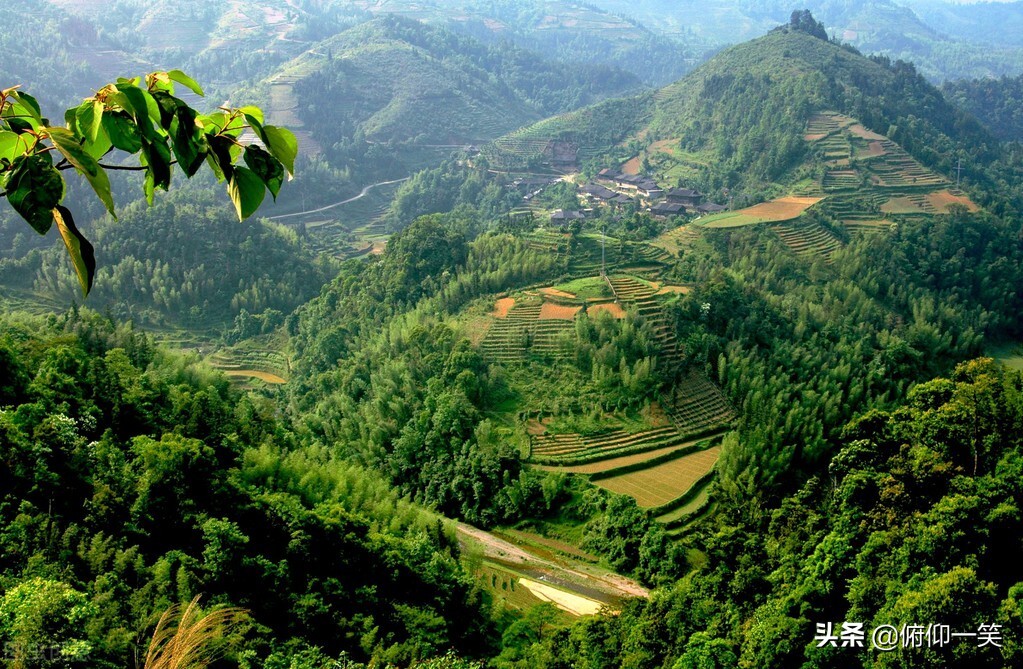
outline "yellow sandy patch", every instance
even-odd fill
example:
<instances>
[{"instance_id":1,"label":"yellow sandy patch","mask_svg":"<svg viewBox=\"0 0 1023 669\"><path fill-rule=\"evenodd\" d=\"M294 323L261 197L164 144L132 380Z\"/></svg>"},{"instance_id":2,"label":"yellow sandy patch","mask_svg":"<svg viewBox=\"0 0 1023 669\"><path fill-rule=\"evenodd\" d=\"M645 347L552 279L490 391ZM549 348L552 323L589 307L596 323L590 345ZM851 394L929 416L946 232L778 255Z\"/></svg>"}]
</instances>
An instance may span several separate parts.
<instances>
[{"instance_id":1,"label":"yellow sandy patch","mask_svg":"<svg viewBox=\"0 0 1023 669\"><path fill-rule=\"evenodd\" d=\"M604 605L598 601L585 597L564 591L541 582L526 578L519 578L519 584L526 588L535 596L545 601L553 603L560 608L574 615L592 615L597 613Z\"/></svg>"},{"instance_id":2,"label":"yellow sandy patch","mask_svg":"<svg viewBox=\"0 0 1023 669\"><path fill-rule=\"evenodd\" d=\"M624 318L626 314L619 304L611 302L607 303L596 304L588 306L587 312L592 317L596 317L598 312L605 311L611 314L614 318L619 319Z\"/></svg>"},{"instance_id":3,"label":"yellow sandy patch","mask_svg":"<svg viewBox=\"0 0 1023 669\"><path fill-rule=\"evenodd\" d=\"M286 380L274 374L257 370L235 369L223 371L227 376L245 378L256 378L271 384L278 385L287 383Z\"/></svg>"},{"instance_id":4,"label":"yellow sandy patch","mask_svg":"<svg viewBox=\"0 0 1023 669\"><path fill-rule=\"evenodd\" d=\"M507 297L496 300L493 312L492 310L491 315L497 318L506 318L508 313L515 303L515 298Z\"/></svg>"},{"instance_id":5,"label":"yellow sandy patch","mask_svg":"<svg viewBox=\"0 0 1023 669\"><path fill-rule=\"evenodd\" d=\"M678 285L666 285L661 287L656 294L667 294L671 293L676 294L687 294L691 292L691 287Z\"/></svg>"},{"instance_id":6,"label":"yellow sandy patch","mask_svg":"<svg viewBox=\"0 0 1023 669\"><path fill-rule=\"evenodd\" d=\"M577 296L572 293L551 287L543 288L538 291L544 295L555 297L574 298Z\"/></svg>"},{"instance_id":7,"label":"yellow sandy patch","mask_svg":"<svg viewBox=\"0 0 1023 669\"><path fill-rule=\"evenodd\" d=\"M538 320L573 320L582 307L581 306L564 306L546 302L542 305Z\"/></svg>"},{"instance_id":8,"label":"yellow sandy patch","mask_svg":"<svg viewBox=\"0 0 1023 669\"><path fill-rule=\"evenodd\" d=\"M641 166L641 160L639 156L635 156L628 161L622 166L622 173L629 175L634 175L639 174Z\"/></svg>"}]
</instances>

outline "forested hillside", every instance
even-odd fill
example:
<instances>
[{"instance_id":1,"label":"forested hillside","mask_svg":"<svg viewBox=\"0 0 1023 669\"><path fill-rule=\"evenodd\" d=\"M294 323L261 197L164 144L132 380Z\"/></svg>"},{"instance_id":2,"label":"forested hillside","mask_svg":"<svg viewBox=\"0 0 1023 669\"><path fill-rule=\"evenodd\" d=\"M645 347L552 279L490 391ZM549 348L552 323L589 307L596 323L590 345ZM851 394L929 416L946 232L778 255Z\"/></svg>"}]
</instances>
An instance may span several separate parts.
<instances>
[{"instance_id":1,"label":"forested hillside","mask_svg":"<svg viewBox=\"0 0 1023 669\"><path fill-rule=\"evenodd\" d=\"M377 475L338 458L326 448L301 443L268 400L239 394L223 379L190 360L158 350L143 333L111 324L93 313L76 312L46 321L5 317L0 336L0 445L5 456L0 461L0 537L0 638L12 663L35 667L38 649L94 667L122 667L166 607L202 594L204 606L232 604L248 610L227 654L233 661L271 667L320 667L334 658L390 660L405 665L417 657L438 655L453 646L469 654L482 653L490 642L486 602L458 562L453 539L438 517L399 499Z\"/></svg>"},{"instance_id":2,"label":"forested hillside","mask_svg":"<svg viewBox=\"0 0 1023 669\"><path fill-rule=\"evenodd\" d=\"M1023 137L1023 75L1015 77L1003 77L999 79L982 79L953 81L944 83L942 90L950 102L979 119L992 134L1002 140L1020 141Z\"/></svg>"},{"instance_id":3,"label":"forested hillside","mask_svg":"<svg viewBox=\"0 0 1023 669\"><path fill-rule=\"evenodd\" d=\"M333 265L325 258L316 258L294 231L257 220L238 223L229 203L207 183L186 185L162 198L152 209L140 201L123 208L118 220L100 218L89 233L97 246L99 269L89 304L124 319L150 325L222 328L231 324L242 309L252 313L273 313L272 319L280 323L285 315L315 295L333 274ZM64 251L46 238L47 245L29 251L31 242L21 230L0 263L0 279L4 286L56 303L69 303L75 299L76 281ZM16 221L18 231L25 225Z\"/></svg>"},{"instance_id":4,"label":"forested hillside","mask_svg":"<svg viewBox=\"0 0 1023 669\"><path fill-rule=\"evenodd\" d=\"M393 17L368 22L317 45L317 52L288 67L304 69L314 60L316 70L296 83L295 92L301 101L299 113L320 142L333 146L341 137L360 136L378 142L415 140L425 144L487 139L524 124L527 120L575 108L641 86L637 78L610 67L589 67L546 61L527 51L503 45L490 47L452 32ZM445 108L443 118L431 118L429 108Z\"/></svg>"}]
</instances>

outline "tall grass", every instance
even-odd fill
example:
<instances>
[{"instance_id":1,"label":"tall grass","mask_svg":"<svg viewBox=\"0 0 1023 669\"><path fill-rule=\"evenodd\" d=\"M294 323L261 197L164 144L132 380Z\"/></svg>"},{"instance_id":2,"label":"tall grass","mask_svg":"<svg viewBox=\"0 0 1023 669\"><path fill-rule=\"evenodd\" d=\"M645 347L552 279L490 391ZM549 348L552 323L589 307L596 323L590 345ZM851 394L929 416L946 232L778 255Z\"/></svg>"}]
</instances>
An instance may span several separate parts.
<instances>
[{"instance_id":1,"label":"tall grass","mask_svg":"<svg viewBox=\"0 0 1023 669\"><path fill-rule=\"evenodd\" d=\"M221 608L204 614L198 605L199 595L186 606L174 605L168 608L159 619L149 645L143 669L204 669L223 655L227 647L224 639L239 623L245 611L239 608Z\"/></svg>"}]
</instances>

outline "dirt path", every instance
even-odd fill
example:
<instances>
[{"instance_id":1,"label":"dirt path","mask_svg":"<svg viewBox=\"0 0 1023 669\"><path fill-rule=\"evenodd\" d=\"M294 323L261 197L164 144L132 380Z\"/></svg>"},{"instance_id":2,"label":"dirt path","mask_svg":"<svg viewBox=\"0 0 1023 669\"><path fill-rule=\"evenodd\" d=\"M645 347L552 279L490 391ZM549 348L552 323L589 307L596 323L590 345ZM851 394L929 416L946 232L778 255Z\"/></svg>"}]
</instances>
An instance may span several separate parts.
<instances>
[{"instance_id":1,"label":"dirt path","mask_svg":"<svg viewBox=\"0 0 1023 669\"><path fill-rule=\"evenodd\" d=\"M404 178L386 181L376 183L365 186L358 195L352 197L345 200L314 209L269 217L272 220L276 220L309 214L317 213L358 200L367 195L370 190L379 186L388 185L403 182L409 179L409 176Z\"/></svg>"},{"instance_id":2,"label":"dirt path","mask_svg":"<svg viewBox=\"0 0 1023 669\"><path fill-rule=\"evenodd\" d=\"M462 544L468 538L482 547L484 557L509 565L520 567L541 574L534 579L554 581L565 590L592 599L596 592L615 598L649 597L649 591L632 579L596 568L567 560L562 564L538 556L522 547L459 521L456 525Z\"/></svg>"}]
</instances>

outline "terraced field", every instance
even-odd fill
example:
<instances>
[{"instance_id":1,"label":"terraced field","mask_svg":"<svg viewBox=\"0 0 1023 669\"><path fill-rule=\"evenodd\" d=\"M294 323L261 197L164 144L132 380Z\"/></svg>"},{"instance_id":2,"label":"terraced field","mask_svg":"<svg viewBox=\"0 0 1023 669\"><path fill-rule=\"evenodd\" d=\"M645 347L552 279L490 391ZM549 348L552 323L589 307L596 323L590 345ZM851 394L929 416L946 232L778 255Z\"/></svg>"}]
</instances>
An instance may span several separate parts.
<instances>
[{"instance_id":1,"label":"terraced field","mask_svg":"<svg viewBox=\"0 0 1023 669\"><path fill-rule=\"evenodd\" d=\"M596 485L616 493L632 496L641 508L656 508L670 503L678 498L711 472L719 459L721 451L721 446L715 446L708 449L700 451L644 469L595 481Z\"/></svg>"},{"instance_id":2,"label":"terraced field","mask_svg":"<svg viewBox=\"0 0 1023 669\"><path fill-rule=\"evenodd\" d=\"M682 250L691 247L694 242L700 237L701 228L697 226L686 224L664 233L652 241L651 245L655 246L664 250L672 257L676 256Z\"/></svg>"},{"instance_id":3,"label":"terraced field","mask_svg":"<svg viewBox=\"0 0 1023 669\"><path fill-rule=\"evenodd\" d=\"M705 434L728 425L735 417L734 411L720 390L704 375L696 371L692 371L675 385L670 394L662 399L661 403L670 419L681 434L686 435Z\"/></svg>"},{"instance_id":4,"label":"terraced field","mask_svg":"<svg viewBox=\"0 0 1023 669\"><path fill-rule=\"evenodd\" d=\"M819 187L830 196L824 207L841 221L851 233L868 233L891 229L893 222L888 216L900 215L927 216L945 214L951 205L961 205L974 212L978 208L965 194L953 187L950 181L919 163L900 146L885 136L868 129L854 119L831 112L823 112L811 116L804 135L822 158L826 168ZM835 248L833 241L818 230L775 229L796 253L829 255Z\"/></svg>"},{"instance_id":5,"label":"terraced field","mask_svg":"<svg viewBox=\"0 0 1023 669\"><path fill-rule=\"evenodd\" d=\"M670 425L640 432L629 433L619 429L599 436L587 437L577 434L547 434L531 437L531 460L548 464L586 464L627 455L674 448L683 445L683 439L674 427Z\"/></svg>"},{"instance_id":6,"label":"terraced field","mask_svg":"<svg viewBox=\"0 0 1023 669\"><path fill-rule=\"evenodd\" d=\"M681 450L693 447L708 438L704 438L680 441L676 437L672 439L670 445L651 449L649 445L642 450L630 454L613 457L609 457L586 464L576 465L540 465L536 467L546 471L552 471L575 474L599 474L623 467L635 465L657 459L667 458ZM582 443L586 439L581 439L578 443Z\"/></svg>"},{"instance_id":7,"label":"terraced field","mask_svg":"<svg viewBox=\"0 0 1023 669\"><path fill-rule=\"evenodd\" d=\"M555 358L565 357L570 353L558 346L560 337L564 333L572 333L574 320L561 318L540 318L545 304L538 299L516 301L512 307L506 311L504 317L495 318L481 344L481 350L487 359L497 362L505 363L526 362L530 353Z\"/></svg>"},{"instance_id":8,"label":"terraced field","mask_svg":"<svg viewBox=\"0 0 1023 669\"><path fill-rule=\"evenodd\" d=\"M286 384L290 369L290 365L286 357L278 351L266 349L253 349L223 348L208 356L207 360L213 367L222 371L234 381L244 384L256 379L272 385Z\"/></svg>"},{"instance_id":9,"label":"terraced field","mask_svg":"<svg viewBox=\"0 0 1023 669\"><path fill-rule=\"evenodd\" d=\"M821 201L822 197L810 197L786 196L737 211L724 212L702 217L697 224L707 228L727 228L738 227L763 223L774 223L792 220L802 215L807 209Z\"/></svg>"},{"instance_id":10,"label":"terraced field","mask_svg":"<svg viewBox=\"0 0 1023 669\"><path fill-rule=\"evenodd\" d=\"M815 221L794 221L771 226L772 229L793 252L801 256L821 256L827 259L842 246L841 241L832 233Z\"/></svg>"}]
</instances>

